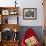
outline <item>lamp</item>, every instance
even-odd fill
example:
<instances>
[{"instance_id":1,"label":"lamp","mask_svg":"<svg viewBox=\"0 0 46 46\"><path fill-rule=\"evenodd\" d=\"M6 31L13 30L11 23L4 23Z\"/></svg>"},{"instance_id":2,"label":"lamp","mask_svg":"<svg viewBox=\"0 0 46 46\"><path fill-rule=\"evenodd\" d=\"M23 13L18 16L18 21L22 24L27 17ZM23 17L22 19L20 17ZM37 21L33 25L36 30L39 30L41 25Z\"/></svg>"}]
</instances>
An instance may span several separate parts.
<instances>
[{"instance_id":1,"label":"lamp","mask_svg":"<svg viewBox=\"0 0 46 46\"><path fill-rule=\"evenodd\" d=\"M14 32L17 32L16 28L15 30L14 28Z\"/></svg>"},{"instance_id":2,"label":"lamp","mask_svg":"<svg viewBox=\"0 0 46 46\"><path fill-rule=\"evenodd\" d=\"M15 8L17 3L16 1L18 0L15 0Z\"/></svg>"}]
</instances>

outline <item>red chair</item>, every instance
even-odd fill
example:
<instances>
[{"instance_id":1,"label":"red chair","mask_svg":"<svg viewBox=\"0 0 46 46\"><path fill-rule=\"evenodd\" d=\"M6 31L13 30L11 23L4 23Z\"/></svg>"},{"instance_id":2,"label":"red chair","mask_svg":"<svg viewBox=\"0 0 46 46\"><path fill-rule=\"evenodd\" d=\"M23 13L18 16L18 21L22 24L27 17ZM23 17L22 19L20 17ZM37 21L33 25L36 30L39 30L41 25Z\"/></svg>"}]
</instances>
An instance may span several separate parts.
<instances>
[{"instance_id":1,"label":"red chair","mask_svg":"<svg viewBox=\"0 0 46 46\"><path fill-rule=\"evenodd\" d=\"M21 45L23 46L27 46L25 42L25 40L33 36L37 39L37 35L36 34L32 28L31 28L27 29L27 31L25 33L23 38L22 39ZM38 40L36 41L38 41L36 45L34 46L41 46L41 45Z\"/></svg>"}]
</instances>

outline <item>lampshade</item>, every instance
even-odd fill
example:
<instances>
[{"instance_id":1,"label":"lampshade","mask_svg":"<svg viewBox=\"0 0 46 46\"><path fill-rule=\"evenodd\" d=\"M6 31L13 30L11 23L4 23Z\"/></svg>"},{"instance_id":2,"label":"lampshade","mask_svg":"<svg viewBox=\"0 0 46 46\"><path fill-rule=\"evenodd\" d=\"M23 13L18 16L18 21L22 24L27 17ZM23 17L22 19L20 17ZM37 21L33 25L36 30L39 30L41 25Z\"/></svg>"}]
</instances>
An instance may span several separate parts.
<instances>
[{"instance_id":1,"label":"lampshade","mask_svg":"<svg viewBox=\"0 0 46 46\"><path fill-rule=\"evenodd\" d=\"M15 27L14 32L17 32L17 29Z\"/></svg>"}]
</instances>

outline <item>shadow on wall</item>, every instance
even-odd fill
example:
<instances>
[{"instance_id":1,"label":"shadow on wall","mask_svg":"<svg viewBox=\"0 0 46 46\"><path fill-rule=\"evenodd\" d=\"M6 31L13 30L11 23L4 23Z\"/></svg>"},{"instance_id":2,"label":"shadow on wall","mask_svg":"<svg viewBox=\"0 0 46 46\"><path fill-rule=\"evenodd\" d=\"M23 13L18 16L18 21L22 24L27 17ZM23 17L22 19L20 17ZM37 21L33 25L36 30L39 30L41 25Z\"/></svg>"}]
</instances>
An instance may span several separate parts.
<instances>
[{"instance_id":1,"label":"shadow on wall","mask_svg":"<svg viewBox=\"0 0 46 46\"><path fill-rule=\"evenodd\" d=\"M40 42L43 43L43 31L41 26L21 26L20 29L19 35L20 43L22 39L25 32L28 28L31 28L35 31Z\"/></svg>"}]
</instances>

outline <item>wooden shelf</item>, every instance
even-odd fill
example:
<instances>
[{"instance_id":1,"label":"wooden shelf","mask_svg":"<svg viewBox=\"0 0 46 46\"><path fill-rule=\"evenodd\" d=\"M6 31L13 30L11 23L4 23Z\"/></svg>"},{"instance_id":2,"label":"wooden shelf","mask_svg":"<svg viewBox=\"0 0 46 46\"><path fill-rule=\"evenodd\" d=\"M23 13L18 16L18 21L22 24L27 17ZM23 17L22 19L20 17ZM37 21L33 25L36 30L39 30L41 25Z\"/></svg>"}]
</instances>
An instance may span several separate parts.
<instances>
[{"instance_id":1,"label":"wooden shelf","mask_svg":"<svg viewBox=\"0 0 46 46\"><path fill-rule=\"evenodd\" d=\"M1 42L1 44L0 45L5 46L18 46L18 41L4 41L6 42Z\"/></svg>"},{"instance_id":2,"label":"wooden shelf","mask_svg":"<svg viewBox=\"0 0 46 46\"><path fill-rule=\"evenodd\" d=\"M0 7L0 10L6 10L9 9L7 10L11 9L9 10L14 9L18 9L20 7Z\"/></svg>"},{"instance_id":3,"label":"wooden shelf","mask_svg":"<svg viewBox=\"0 0 46 46\"><path fill-rule=\"evenodd\" d=\"M6 28L9 28L13 30L14 32L14 29L17 29L17 33L18 32L20 28L18 24L0 24L0 29L1 31Z\"/></svg>"},{"instance_id":4,"label":"wooden shelf","mask_svg":"<svg viewBox=\"0 0 46 46\"><path fill-rule=\"evenodd\" d=\"M11 41L2 41L6 43L11 42L9 43L15 42L19 42L19 40L14 40L16 41L9 40Z\"/></svg>"},{"instance_id":5,"label":"wooden shelf","mask_svg":"<svg viewBox=\"0 0 46 46\"><path fill-rule=\"evenodd\" d=\"M3 15L2 13L3 10L5 14L4 15L6 15L6 12L7 12L7 15L18 15L18 9L19 9L19 7L0 7L0 14ZM13 12L11 13L11 12ZM12 13L14 13L12 14ZM11 14L10 14L11 13Z\"/></svg>"},{"instance_id":6,"label":"wooden shelf","mask_svg":"<svg viewBox=\"0 0 46 46\"><path fill-rule=\"evenodd\" d=\"M1 24L0 23L1 41L0 41L0 46L18 46L18 42L20 41L17 39L17 42L15 38L15 41L13 41L13 40L15 36L13 37L13 39L10 39L9 41L6 41L6 40L2 39L3 37L2 36L3 34L2 34L4 29L8 28L8 29L12 29L10 31L14 31L14 33L17 32L18 33L20 28L18 23L18 9L19 9L19 7L0 7L0 21L1 21ZM8 19L7 19L7 16L14 16L15 17L17 16L17 24L8 24ZM5 21L3 22L4 19ZM6 20L5 19L6 18ZM18 38L18 37L16 36ZM13 35L13 34L12 34ZM15 35L15 34L14 35ZM16 34L17 35L17 34ZM11 38L12 38L12 37Z\"/></svg>"},{"instance_id":7,"label":"wooden shelf","mask_svg":"<svg viewBox=\"0 0 46 46\"><path fill-rule=\"evenodd\" d=\"M6 22L7 21L8 24L8 18L6 19L6 21L5 21L5 17L8 17L8 16L15 16L16 17L17 16L17 24L18 24L18 9L19 9L19 7L0 7L0 16L1 16L1 23L4 24L3 22ZM4 20L4 21L3 21ZM6 23L5 23L6 24Z\"/></svg>"}]
</instances>

